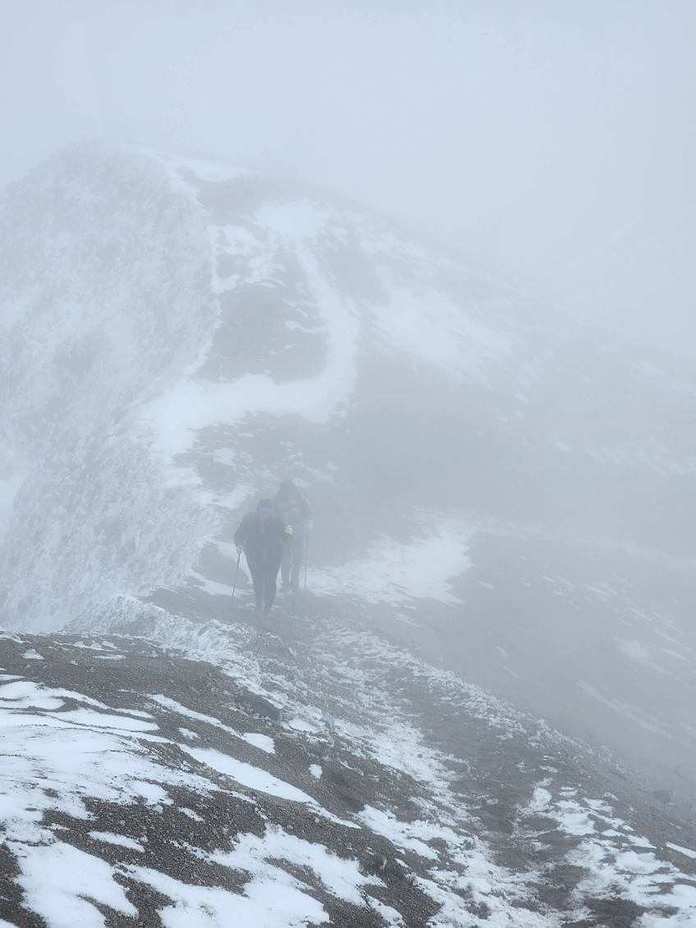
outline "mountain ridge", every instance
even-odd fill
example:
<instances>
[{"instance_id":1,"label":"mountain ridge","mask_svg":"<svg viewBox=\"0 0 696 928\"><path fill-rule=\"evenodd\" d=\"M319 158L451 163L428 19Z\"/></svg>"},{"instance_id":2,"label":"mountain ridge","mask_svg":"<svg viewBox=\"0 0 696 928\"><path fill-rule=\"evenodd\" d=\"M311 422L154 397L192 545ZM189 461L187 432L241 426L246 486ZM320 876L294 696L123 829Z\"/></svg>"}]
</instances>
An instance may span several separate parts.
<instances>
[{"instance_id":1,"label":"mountain ridge","mask_svg":"<svg viewBox=\"0 0 696 928\"><path fill-rule=\"evenodd\" d=\"M5 192L0 207L0 358L6 378L0 401L0 511L0 621L9 627L49 631L75 622L81 628L114 626L126 614L146 618L152 606L207 623L232 609L233 531L243 511L287 475L296 476L312 498L316 514L309 581L329 610L365 610L375 629L573 734L611 745L633 766L693 804L696 736L690 716L696 643L688 621L694 594L678 559L691 558L696 452L692 435L673 424L687 413L696 388L689 366L646 351L639 357L594 330L539 324L525 297L449 254L436 254L363 210L240 171L155 154L90 146L68 150ZM662 552L662 559L632 556L640 549Z\"/></svg>"},{"instance_id":2,"label":"mountain ridge","mask_svg":"<svg viewBox=\"0 0 696 928\"><path fill-rule=\"evenodd\" d=\"M367 926L525 925L529 928L688 924L696 905L696 867L687 855L696 833L654 816L618 768L604 767L595 754L448 673L444 673L336 618L303 620L261 635L245 623L243 610L227 621L202 624L161 612L154 625L132 623L115 636L2 636L1 725L23 748L3 763L3 790L15 802L0 877L3 887L0 916L28 926L63 926L71 918L86 926L156 924L220 928L234 916L251 925L345 924ZM45 877L47 867L79 866L84 878L55 887Z\"/></svg>"}]
</instances>

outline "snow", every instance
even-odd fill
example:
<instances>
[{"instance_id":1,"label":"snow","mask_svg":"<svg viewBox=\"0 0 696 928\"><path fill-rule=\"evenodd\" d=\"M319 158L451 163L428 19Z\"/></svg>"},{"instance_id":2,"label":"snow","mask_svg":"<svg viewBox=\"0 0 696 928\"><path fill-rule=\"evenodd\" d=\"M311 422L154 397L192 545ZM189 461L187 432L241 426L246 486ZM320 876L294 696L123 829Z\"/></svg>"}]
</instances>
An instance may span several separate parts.
<instances>
[{"instance_id":1,"label":"snow","mask_svg":"<svg viewBox=\"0 0 696 928\"><path fill-rule=\"evenodd\" d=\"M102 652L106 650L114 651L114 646L107 642L98 643L93 641L87 642L81 640L74 643L72 647L84 650L88 650L98 652Z\"/></svg>"},{"instance_id":2,"label":"snow","mask_svg":"<svg viewBox=\"0 0 696 928\"><path fill-rule=\"evenodd\" d=\"M473 533L472 528L444 523L423 536L407 542L400 542L392 538L384 537L370 545L364 558L333 568L313 571L312 581L315 591L336 595L353 595L374 603L387 603L396 606L409 602L413 598L434 600L451 605L461 604L459 598L452 592L450 581L470 569L469 544Z\"/></svg>"},{"instance_id":3,"label":"snow","mask_svg":"<svg viewBox=\"0 0 696 928\"><path fill-rule=\"evenodd\" d=\"M319 815L333 822L349 828L359 827L352 822L339 818L322 807L313 797L262 769L241 761L213 749L197 748L181 745L181 749L200 763L205 764L224 776L229 777L252 791L262 792L280 799L309 805Z\"/></svg>"},{"instance_id":4,"label":"snow","mask_svg":"<svg viewBox=\"0 0 696 928\"><path fill-rule=\"evenodd\" d=\"M353 391L356 377L355 356L359 325L353 308L349 301L327 281L316 258L308 251L300 250L297 256L322 322L326 338L324 369L317 377L278 383L267 375L247 374L231 382L217 382L190 378L180 381L144 408L141 421L150 427L164 461L168 462L191 447L199 430L222 423L228 426L251 415L266 413L276 416L295 415L322 425L348 400Z\"/></svg>"},{"instance_id":5,"label":"snow","mask_svg":"<svg viewBox=\"0 0 696 928\"><path fill-rule=\"evenodd\" d=\"M106 919L94 903L126 916L135 917L138 912L128 900L122 887L115 881L112 867L104 861L61 842L56 842L46 845L34 847L11 845L17 856L21 872L18 881L25 894L25 904L45 920L48 928L106 928Z\"/></svg>"},{"instance_id":6,"label":"snow","mask_svg":"<svg viewBox=\"0 0 696 928\"><path fill-rule=\"evenodd\" d=\"M194 811L185 807L181 807L179 811L186 815L189 818L194 821L201 823L205 821L204 818Z\"/></svg>"},{"instance_id":7,"label":"snow","mask_svg":"<svg viewBox=\"0 0 696 928\"><path fill-rule=\"evenodd\" d=\"M531 907L523 887L523 879L520 873L513 875L491 863L488 849L480 848L458 854L456 860L458 866L457 871L432 869L429 878L416 877L413 882L441 907L428 923L431 928L453 928L458 925L472 928L558 928L559 922L555 915L537 912L533 900ZM538 875L531 873L524 876L531 881L538 879ZM471 903L475 907L480 907L481 915L475 913Z\"/></svg>"},{"instance_id":8,"label":"snow","mask_svg":"<svg viewBox=\"0 0 696 928\"><path fill-rule=\"evenodd\" d=\"M328 892L347 902L360 906L364 904L362 888L367 885L383 885L379 878L362 876L357 860L340 857L322 845L310 842L289 834L279 827L269 827L262 838L252 834L242 835L231 852L219 852L211 856L214 861L237 870L243 870L253 874L260 872L268 876L267 865L269 861L283 860L312 870Z\"/></svg>"},{"instance_id":9,"label":"snow","mask_svg":"<svg viewBox=\"0 0 696 928\"><path fill-rule=\"evenodd\" d=\"M98 713L92 710L85 708L61 712L57 717L61 722L65 722L92 727L139 733L151 732L156 731L158 727L155 723L117 714Z\"/></svg>"},{"instance_id":10,"label":"snow","mask_svg":"<svg viewBox=\"0 0 696 928\"><path fill-rule=\"evenodd\" d=\"M403 850L414 852L425 859L438 860L438 853L432 848L428 846L422 838L426 833L434 837L442 837L441 829L433 829L425 823L419 821L411 823L401 822L390 812L383 812L367 805L358 816L360 820L373 831L387 838L395 845Z\"/></svg>"},{"instance_id":11,"label":"snow","mask_svg":"<svg viewBox=\"0 0 696 928\"><path fill-rule=\"evenodd\" d=\"M395 910L366 895L367 887L384 885L378 878L363 875L356 860L339 856L322 845L295 836L276 826L267 827L263 836L245 834L238 837L232 849L202 855L208 860L249 877L240 895L215 887L189 886L153 870L139 867L123 868L129 876L148 885L172 902L159 912L164 928L224 928L236 924L261 928L290 928L327 922L328 916L322 905L309 894L310 885L305 885L299 877L290 875L279 863L284 862L302 870L309 870L329 894L357 907L373 909L383 914L389 925L401 925L401 918Z\"/></svg>"},{"instance_id":12,"label":"snow","mask_svg":"<svg viewBox=\"0 0 696 928\"><path fill-rule=\"evenodd\" d=\"M583 836L592 834L597 830L592 815L592 811L584 808L576 802L567 800L563 800L557 803L557 818L561 827L566 834L574 836Z\"/></svg>"},{"instance_id":13,"label":"snow","mask_svg":"<svg viewBox=\"0 0 696 928\"><path fill-rule=\"evenodd\" d=\"M562 832L580 840L566 855L565 860L569 865L584 868L587 876L576 886L575 895L580 904L587 898L623 898L649 911L637 922L643 928L672 925L678 926L691 924L691 919L696 920L696 877L687 876L668 861L658 856L649 839L636 834L630 825L615 814L606 799L595 800L590 797L570 798L577 791L566 788L558 789L563 798L554 801L547 781L535 791L535 797L540 790L545 794L543 814L554 820ZM528 810L534 814L539 811L533 798Z\"/></svg>"},{"instance_id":14,"label":"snow","mask_svg":"<svg viewBox=\"0 0 696 928\"><path fill-rule=\"evenodd\" d=\"M385 302L374 304L370 309L374 324L387 350L403 352L459 380L471 378L484 381L491 363L503 361L512 353L513 345L509 337L484 325L467 312L468 307L459 306L444 294L432 289L422 292L408 290L387 279L385 288L388 298Z\"/></svg>"},{"instance_id":15,"label":"snow","mask_svg":"<svg viewBox=\"0 0 696 928\"><path fill-rule=\"evenodd\" d=\"M0 744L0 813L7 840L14 843L15 850L52 841L52 837L41 825L43 815L53 810L81 819L90 819L86 800L131 804L139 801L151 805L170 803L167 786L184 786L205 791L214 785L199 777L166 767L158 759L144 755L139 739L152 737L153 724L117 714L95 713L85 707L71 711L63 711L62 691L39 686L31 681L17 681L0 688L0 729L2 733ZM80 694L70 693L74 700Z\"/></svg>"},{"instance_id":16,"label":"snow","mask_svg":"<svg viewBox=\"0 0 696 928\"><path fill-rule=\"evenodd\" d=\"M370 733L368 743L370 753L382 764L392 767L419 782L431 784L446 784L449 775L442 755L426 745L422 732L412 724L402 721L393 721L380 731Z\"/></svg>"},{"instance_id":17,"label":"snow","mask_svg":"<svg viewBox=\"0 0 696 928\"><path fill-rule=\"evenodd\" d=\"M128 837L109 832L97 831L90 831L88 836L94 840L113 845L122 847L140 852L144 852L144 848L141 843Z\"/></svg>"},{"instance_id":18,"label":"snow","mask_svg":"<svg viewBox=\"0 0 696 928\"><path fill-rule=\"evenodd\" d=\"M237 730L223 723L219 720L209 715L201 713L191 709L172 699L161 694L148 697L154 702L163 708L189 718L215 727L237 738L244 738Z\"/></svg>"},{"instance_id":19,"label":"snow","mask_svg":"<svg viewBox=\"0 0 696 928\"><path fill-rule=\"evenodd\" d=\"M125 871L131 877L147 885L170 900L172 904L164 907L159 913L163 928L229 928L237 925L252 928L303 928L311 924L321 924L328 921L327 913L319 902L303 891L300 882L276 867L273 879L254 878L246 885L243 896L217 887L204 887L185 884L166 875L151 869L131 867Z\"/></svg>"},{"instance_id":20,"label":"snow","mask_svg":"<svg viewBox=\"0 0 696 928\"><path fill-rule=\"evenodd\" d=\"M376 913L380 916L388 928L401 928L404 924L403 918L398 911L391 907L372 897L368 897L366 901L369 908L374 909Z\"/></svg>"},{"instance_id":21,"label":"snow","mask_svg":"<svg viewBox=\"0 0 696 928\"><path fill-rule=\"evenodd\" d=\"M321 766L317 764L313 764L309 766L309 771L312 776L317 780L321 779L322 775L323 775L323 771Z\"/></svg>"},{"instance_id":22,"label":"snow","mask_svg":"<svg viewBox=\"0 0 696 928\"><path fill-rule=\"evenodd\" d=\"M53 696L71 700L79 702L85 705L109 712L112 711L108 705L101 701L94 699L74 690L68 690L61 688L50 690ZM118 714L125 714L139 718L149 720L153 718L151 714L140 709L119 707Z\"/></svg>"},{"instance_id":23,"label":"snow","mask_svg":"<svg viewBox=\"0 0 696 928\"><path fill-rule=\"evenodd\" d=\"M266 735L259 733L246 733L241 736L246 742L268 754L275 754L275 745L273 739Z\"/></svg>"},{"instance_id":24,"label":"snow","mask_svg":"<svg viewBox=\"0 0 696 928\"><path fill-rule=\"evenodd\" d=\"M30 649L22 654L22 658L26 660L36 660L43 661L45 658L34 649Z\"/></svg>"},{"instance_id":25,"label":"snow","mask_svg":"<svg viewBox=\"0 0 696 928\"><path fill-rule=\"evenodd\" d=\"M200 763L205 764L220 773L235 780L249 789L266 793L281 799L315 805L315 801L311 796L262 769L237 760L229 755L211 749L182 746L183 750Z\"/></svg>"},{"instance_id":26,"label":"snow","mask_svg":"<svg viewBox=\"0 0 696 928\"><path fill-rule=\"evenodd\" d=\"M667 842L666 847L678 853L691 859L696 860L696 851L673 843Z\"/></svg>"},{"instance_id":27,"label":"snow","mask_svg":"<svg viewBox=\"0 0 696 928\"><path fill-rule=\"evenodd\" d=\"M209 273L210 251L200 206L173 190L162 164L133 152L92 147L62 153L13 189L0 206L3 222L11 221L17 242L7 243L0 310L0 369L11 388L0 397L3 444L11 461L21 453L23 486L31 486L30 494L7 487L6 454L0 462L3 514L0 518L0 573L3 578L3 619L37 630L60 627L84 614L92 614L123 593L176 583L195 558L204 523L209 531L212 513L202 511L184 494L168 491L148 446L148 437L137 425L137 409L156 384L162 389L198 358L215 315ZM87 446L96 449L92 468L83 456ZM6 519L10 519L12 539L5 537ZM37 423L51 421L51 428L37 429ZM33 248L24 250L21 241L33 241Z\"/></svg>"},{"instance_id":28,"label":"snow","mask_svg":"<svg viewBox=\"0 0 696 928\"><path fill-rule=\"evenodd\" d=\"M569 863L579 866L592 866L589 875L577 888L578 895L605 896L618 894L640 906L664 911L673 908L679 912L680 918L685 919L688 912L692 919L696 918L696 882L687 878L679 871L651 852L639 854L632 851L617 851L613 854L608 854L606 845L595 840L586 842L576 851L569 854L567 858Z\"/></svg>"},{"instance_id":29,"label":"snow","mask_svg":"<svg viewBox=\"0 0 696 928\"><path fill-rule=\"evenodd\" d=\"M288 728L298 732L309 734L317 734L320 730L315 724L307 720L297 717L295 717L286 724Z\"/></svg>"},{"instance_id":30,"label":"snow","mask_svg":"<svg viewBox=\"0 0 696 928\"><path fill-rule=\"evenodd\" d=\"M189 718L215 727L238 739L242 740L262 751L269 754L275 754L275 745L272 737L259 733L242 733L209 715L197 712L166 696L159 694L148 697L154 702L164 708ZM188 732L189 736L199 737L193 733Z\"/></svg>"},{"instance_id":31,"label":"snow","mask_svg":"<svg viewBox=\"0 0 696 928\"><path fill-rule=\"evenodd\" d=\"M169 802L165 786L188 783L204 789L212 786L199 778L166 768L141 755L134 733L97 730L73 725L46 715L39 716L25 713L13 715L9 723L4 712L1 717L3 766L0 772L0 807L4 816L11 816L19 827L34 821L39 811L59 807L77 817L86 817L83 798L92 798L110 802L128 802L142 800L148 803ZM36 788L37 777L41 786Z\"/></svg>"},{"instance_id":32,"label":"snow","mask_svg":"<svg viewBox=\"0 0 696 928\"><path fill-rule=\"evenodd\" d=\"M33 681L19 680L0 686L0 702L9 704L0 708L10 708L14 710L34 708L47 711L59 709L64 705L64 700L42 686L33 682ZM1 716L0 721L1 726L8 716Z\"/></svg>"}]
</instances>

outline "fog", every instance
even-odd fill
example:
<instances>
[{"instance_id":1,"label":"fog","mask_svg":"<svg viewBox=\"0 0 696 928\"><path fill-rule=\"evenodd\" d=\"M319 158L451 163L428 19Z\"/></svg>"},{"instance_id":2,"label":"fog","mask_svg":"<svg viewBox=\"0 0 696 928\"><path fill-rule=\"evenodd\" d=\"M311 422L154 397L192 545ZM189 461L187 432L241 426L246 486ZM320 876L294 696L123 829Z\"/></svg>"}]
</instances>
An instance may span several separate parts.
<instances>
[{"instance_id":1,"label":"fog","mask_svg":"<svg viewBox=\"0 0 696 928\"><path fill-rule=\"evenodd\" d=\"M0 925L182 925L292 928L297 925L646 925L696 923L696 757L695 691L696 347L693 288L696 5L690 2L483 0L472 2L237 3L232 0L49 0L5 5L0 53L0 672L0 834Z\"/></svg>"},{"instance_id":2,"label":"fog","mask_svg":"<svg viewBox=\"0 0 696 928\"><path fill-rule=\"evenodd\" d=\"M695 341L692 243L696 232L695 7L691 2L526 2L295 4L218 2L50 2L5 5L0 63L2 147L0 181L12 180L58 147L82 137L133 142L169 151L206 154L334 188L455 243L484 266L522 282L527 291L561 311L615 328L631 336L691 352Z\"/></svg>"},{"instance_id":3,"label":"fog","mask_svg":"<svg viewBox=\"0 0 696 928\"><path fill-rule=\"evenodd\" d=\"M437 655L517 700L532 698L490 649L494 624L533 678L544 658L512 624L523 619L552 645L557 663L543 668L532 709L544 711L551 691L563 692L566 663L587 687L609 681L616 648L633 666L661 647L650 628L611 641L605 662L593 657L594 682L578 657L588 636L600 651L606 628L623 629L626 611L654 610L666 627L690 613L694 509L691 365L649 353L654 344L693 356L696 347L691 252L696 230L694 56L696 9L691 3L467 3L353 5L200 3L123 1L13 4L3 33L1 182L15 181L55 151L83 139L105 141L103 150L73 148L8 195L4 221L4 447L0 465L5 617L47 631L112 604L123 591L185 586L215 522L220 544L229 545L240 508L295 468L320 511L315 537L328 571L345 565L323 588L341 589L347 575L374 594L368 572L392 586L394 562L435 571L415 584L448 606L464 603L468 639L448 608L429 615ZM87 434L100 464L88 466L98 547L78 514L85 481L73 469ZM196 156L258 170L248 190L234 180L185 173ZM653 671L675 679L654 711L676 718L692 678L688 668ZM410 241L445 242L434 263L381 227L371 211L396 216ZM39 553L32 549L37 524L46 525L56 497L66 509ZM225 583L230 566L218 555L199 567L212 583ZM331 190L369 208L343 215ZM457 562L465 579L456 597L446 565ZM131 429L120 445L104 437L124 419ZM571 724L578 726L575 691L563 697ZM197 213L171 197L194 189ZM246 418L255 425L232 440L226 431ZM601 328L618 332L630 346L617 349ZM113 496L132 495L108 522ZM145 403L147 425L128 416ZM107 143L129 143L131 161ZM475 563L486 596L466 571ZM605 704L594 698L599 729Z\"/></svg>"}]
</instances>

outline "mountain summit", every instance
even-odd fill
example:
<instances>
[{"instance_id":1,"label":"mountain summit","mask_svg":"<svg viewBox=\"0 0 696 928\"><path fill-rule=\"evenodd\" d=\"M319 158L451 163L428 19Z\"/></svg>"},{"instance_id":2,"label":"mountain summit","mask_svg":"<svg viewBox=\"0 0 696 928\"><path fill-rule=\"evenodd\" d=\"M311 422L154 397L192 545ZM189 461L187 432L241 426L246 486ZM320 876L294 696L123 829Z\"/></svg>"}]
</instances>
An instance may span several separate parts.
<instances>
[{"instance_id":1,"label":"mountain summit","mask_svg":"<svg viewBox=\"0 0 696 928\"><path fill-rule=\"evenodd\" d=\"M471 267L451 250L419 242L390 221L334 196L224 165L138 150L80 146L57 156L5 191L0 206L0 621L8 629L52 634L25 647L58 655L66 629L108 651L114 632L150 641L233 674L250 690L313 704L292 663L314 654L317 700L333 701L334 650L355 674L342 682L346 726L367 708L348 697L352 686L370 693L391 659L415 661L404 678L389 681L387 718L400 691L424 685L410 711L424 714L422 735L459 760L445 778L466 776L467 748L443 738L420 671L444 688L436 703L444 712L447 686L463 687L462 720L471 719L480 686L595 748L608 745L634 780L619 798L615 766L600 751L549 735L560 758L543 766L544 739L533 741L533 759L517 749L510 796L499 781L476 806L482 831L486 803L510 810L509 829L550 856L526 860L528 892L516 896L514 850L504 850L506 916L455 880L413 896L414 918L380 893L388 924L464 924L446 915L448 891L467 899L466 917L497 925L635 925L689 924L693 891L671 867L689 867L688 826L675 823L672 838L652 816L685 821L695 806L696 733L691 716L696 638L685 618L694 606L692 536L696 442L688 424L696 383L688 364L614 341L600 331L579 328L536 306L517 289ZM280 605L282 671L235 658L253 645L244 574L236 598L233 534L244 511L290 476L304 486L316 512L307 591L299 603ZM40 710L44 685L83 696L44 695L62 718L98 698L113 708L118 688L98 697L84 679L70 685L67 665L19 664L13 650L7 699L11 712ZM208 702L163 681L158 708L144 707L153 737L179 715L192 777L197 776L213 730L228 724ZM419 832L398 811L402 787L372 815L371 823L397 820L401 844L457 873L460 836L441 859L455 822L433 812ZM479 778L492 775L507 738L492 737L497 710L490 709L478 750ZM129 878L176 901L178 877L128 865ZM536 814L563 821L564 836L551 849L529 830ZM577 870L554 899L540 891L548 863ZM355 846L354 882L341 904L361 899L367 845ZM274 849L254 826L243 847L261 866ZM135 901L110 883L111 900L89 897L130 919ZM313 866L287 829L272 839L299 854L295 867ZM362 678L360 651L379 650L379 673ZM197 847L211 873L231 850ZM305 791L308 780L276 767L265 773ZM616 874L656 876L638 890ZM574 759L594 772L582 783L571 776ZM140 672L135 648L119 655ZM602 884L600 857L615 868ZM33 702L17 703L28 679ZM416 867L412 886L431 878Z\"/></svg>"}]
</instances>

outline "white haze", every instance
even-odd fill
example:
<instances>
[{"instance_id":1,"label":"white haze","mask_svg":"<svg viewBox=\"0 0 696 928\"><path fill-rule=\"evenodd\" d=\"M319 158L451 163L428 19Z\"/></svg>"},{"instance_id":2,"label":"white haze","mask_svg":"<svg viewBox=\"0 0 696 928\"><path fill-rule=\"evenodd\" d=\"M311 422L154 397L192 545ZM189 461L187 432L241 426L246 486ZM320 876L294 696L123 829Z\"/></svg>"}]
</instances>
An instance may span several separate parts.
<instances>
[{"instance_id":1,"label":"white haze","mask_svg":"<svg viewBox=\"0 0 696 928\"><path fill-rule=\"evenodd\" d=\"M0 827L0 925L45 923L48 928L104 928L104 924L276 928L318 923L542 928L595 923L651 928L696 925L696 586L696 429L690 245L693 240L693 7L681 2L449 2L322 5L210 0L56 0L3 5L0 87L0 366ZM290 476L305 491L312 511L298 590L281 589L267 618L254 611L253 550L237 553L240 520Z\"/></svg>"},{"instance_id":2,"label":"white haze","mask_svg":"<svg viewBox=\"0 0 696 928\"><path fill-rule=\"evenodd\" d=\"M76 0L4 5L0 72L3 149L0 155L0 182L11 180L59 146L84 137L131 141L166 150L204 153L333 187L461 244L466 251L498 272L521 276L530 290L560 310L691 352L695 329L692 278L695 202L694 173L696 129L694 114L696 6L688 2L527 2L353 3L347 6L318 3L251 3Z\"/></svg>"}]
</instances>

